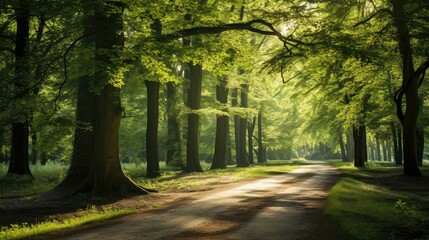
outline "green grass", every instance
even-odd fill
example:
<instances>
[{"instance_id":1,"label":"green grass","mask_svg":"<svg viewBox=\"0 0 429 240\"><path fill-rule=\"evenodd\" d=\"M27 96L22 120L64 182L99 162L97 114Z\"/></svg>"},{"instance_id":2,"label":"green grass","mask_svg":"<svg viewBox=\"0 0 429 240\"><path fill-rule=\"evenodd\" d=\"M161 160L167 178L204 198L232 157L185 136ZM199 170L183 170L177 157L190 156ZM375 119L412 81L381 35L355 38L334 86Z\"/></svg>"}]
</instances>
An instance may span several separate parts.
<instances>
[{"instance_id":1,"label":"green grass","mask_svg":"<svg viewBox=\"0 0 429 240\"><path fill-rule=\"evenodd\" d=\"M306 161L296 161L274 160L269 161L269 162L261 164L255 164L247 168L238 168L230 165L227 169L210 170L210 164L206 163L202 163L202 166L205 172L199 173L183 173L180 171L162 171L161 177L154 179L147 179L142 176L129 174L138 184L151 189L155 189L161 192L172 191L192 191L198 188L218 183L225 183L236 182L242 180L268 176L288 172L297 168Z\"/></svg>"},{"instance_id":2,"label":"green grass","mask_svg":"<svg viewBox=\"0 0 429 240\"><path fill-rule=\"evenodd\" d=\"M30 169L34 177L34 178L27 176L10 175L6 178L3 177L6 175L7 169L7 164L0 164L0 198L5 198L25 196L29 196L37 194L43 192L48 191L55 187L64 177L67 171L67 166L62 164L54 163L49 163L45 165L36 164L34 165L30 165Z\"/></svg>"},{"instance_id":3,"label":"green grass","mask_svg":"<svg viewBox=\"0 0 429 240\"><path fill-rule=\"evenodd\" d=\"M427 192L427 185L422 184L426 179L407 178L402 176L402 168L389 163L381 163L369 162L368 166L364 169L357 169L350 164L346 164L339 162L332 163L339 168L343 177L332 189L329 196L325 213L337 220L343 229L357 239L367 240L374 239L429 239L429 219L423 216L429 216L429 209L422 206L428 206L429 202ZM424 174L428 175L428 167L422 168Z\"/></svg>"},{"instance_id":4,"label":"green grass","mask_svg":"<svg viewBox=\"0 0 429 240\"><path fill-rule=\"evenodd\" d=\"M91 209L80 212L79 216L72 218L62 219L64 220L56 219L54 218L44 222L33 224L15 224L8 227L4 227L0 229L0 239L8 240L17 239L24 239L61 230L74 228L85 224L102 221L109 219L131 214L136 213L136 210L118 210L114 209L96 210L95 208L91 208Z\"/></svg>"}]
</instances>

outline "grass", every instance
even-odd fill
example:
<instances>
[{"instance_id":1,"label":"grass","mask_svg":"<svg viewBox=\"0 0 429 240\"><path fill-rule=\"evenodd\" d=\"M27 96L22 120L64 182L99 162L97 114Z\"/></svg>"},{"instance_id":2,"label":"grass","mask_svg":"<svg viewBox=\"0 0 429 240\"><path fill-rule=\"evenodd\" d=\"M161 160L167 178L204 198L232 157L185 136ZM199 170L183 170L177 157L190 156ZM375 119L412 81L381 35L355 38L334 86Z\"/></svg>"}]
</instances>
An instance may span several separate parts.
<instances>
[{"instance_id":1,"label":"grass","mask_svg":"<svg viewBox=\"0 0 429 240\"><path fill-rule=\"evenodd\" d=\"M102 221L109 219L131 214L136 213L136 210L124 210L110 209L98 210L95 208L90 208L90 209L80 212L78 217L64 219L62 220L53 218L47 221L39 223L33 224L15 224L8 227L2 227L0 230L0 239L8 240L19 239L25 239L39 235L44 234L51 233L56 231L74 228L85 224Z\"/></svg>"},{"instance_id":2,"label":"grass","mask_svg":"<svg viewBox=\"0 0 429 240\"><path fill-rule=\"evenodd\" d=\"M141 175L137 175L126 171L129 176L140 185L151 189L155 189L161 192L172 191L192 191L198 188L218 183L236 182L242 180L268 176L288 172L297 168L305 162L301 160L290 161L280 160L273 160L262 164L255 164L247 168L238 168L230 165L227 169L210 170L210 164L202 162L202 166L205 170L201 173L182 173L181 171L165 170L169 168L165 168L160 177L155 179L148 179Z\"/></svg>"},{"instance_id":3,"label":"grass","mask_svg":"<svg viewBox=\"0 0 429 240\"><path fill-rule=\"evenodd\" d=\"M55 187L64 177L67 171L67 166L57 163L49 163L45 165L36 164L34 165L30 165L30 170L33 174L34 178L27 176L10 175L6 178L3 177L6 175L7 169L7 164L0 164L0 198L7 198L25 196L29 196L48 191Z\"/></svg>"},{"instance_id":4,"label":"grass","mask_svg":"<svg viewBox=\"0 0 429 240\"><path fill-rule=\"evenodd\" d=\"M389 163L369 162L368 166L364 169L358 169L347 163L333 162L332 164L338 167L342 173L343 177L331 190L325 212L339 222L342 228L356 239L429 239L429 218L424 216L429 216L429 208L425 208L429 203L429 189L427 183L427 178L409 178L402 176L402 168ZM421 169L425 175L429 175L429 170L426 166Z\"/></svg>"}]
</instances>

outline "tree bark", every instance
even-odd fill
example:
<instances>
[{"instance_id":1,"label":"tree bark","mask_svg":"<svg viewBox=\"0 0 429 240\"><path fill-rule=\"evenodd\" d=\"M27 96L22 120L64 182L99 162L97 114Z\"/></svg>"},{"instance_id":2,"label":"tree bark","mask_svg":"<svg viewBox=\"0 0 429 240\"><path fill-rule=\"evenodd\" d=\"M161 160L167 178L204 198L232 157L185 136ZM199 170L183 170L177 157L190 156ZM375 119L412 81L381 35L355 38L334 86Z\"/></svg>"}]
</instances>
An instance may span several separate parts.
<instances>
[{"instance_id":1,"label":"tree bark","mask_svg":"<svg viewBox=\"0 0 429 240\"><path fill-rule=\"evenodd\" d=\"M28 2L24 0L19 0L14 8L16 20L15 56L15 77L14 86L17 93L21 92L28 87L30 79L30 68L29 43L30 7ZM29 168L29 158L28 154L29 146L29 131L28 114L24 111L19 114L18 119L12 123L11 144L11 151L8 172L7 174L32 175ZM29 95L28 90L17 96L16 96L18 100L25 100Z\"/></svg>"},{"instance_id":2,"label":"tree bark","mask_svg":"<svg viewBox=\"0 0 429 240\"><path fill-rule=\"evenodd\" d=\"M199 137L199 115L196 113L190 113L188 116L187 143L187 148L186 165L184 171L187 172L201 172L203 171L200 164L199 157L199 145L198 141ZM190 87L188 97L188 102L190 110L196 110L200 109L201 96L202 80L202 66L199 64L195 64L191 62L188 65L190 72Z\"/></svg>"},{"instance_id":3,"label":"tree bark","mask_svg":"<svg viewBox=\"0 0 429 240\"><path fill-rule=\"evenodd\" d=\"M417 158L417 162L419 166L423 166L424 147L424 129L422 125L421 124L417 124L416 131L416 136Z\"/></svg>"},{"instance_id":4,"label":"tree bark","mask_svg":"<svg viewBox=\"0 0 429 240\"><path fill-rule=\"evenodd\" d=\"M227 142L226 157L226 161L227 165L232 165L237 164L233 161L232 152L232 145L230 132L229 123L229 119L228 117L228 121L227 136Z\"/></svg>"},{"instance_id":5,"label":"tree bark","mask_svg":"<svg viewBox=\"0 0 429 240\"><path fill-rule=\"evenodd\" d=\"M256 117L254 117L252 122L248 122L248 128L247 126L248 134L248 160L250 164L254 164L253 151L253 133L255 128L256 122Z\"/></svg>"},{"instance_id":6,"label":"tree bark","mask_svg":"<svg viewBox=\"0 0 429 240\"><path fill-rule=\"evenodd\" d=\"M239 135L240 145L240 158L237 159L237 167L246 167L250 166L247 155L246 151L246 135L247 119L242 117L240 117ZM249 87L247 84L242 84L241 87L241 95L240 93L241 107L243 108L247 108L248 104L247 100L247 96Z\"/></svg>"},{"instance_id":7,"label":"tree bark","mask_svg":"<svg viewBox=\"0 0 429 240\"><path fill-rule=\"evenodd\" d=\"M171 82L167 82L167 123L168 127L167 132L168 130L167 145L167 164L171 166L179 167L183 170L184 165L182 157L182 142L180 128L180 124L178 114L178 109L176 109L178 99L177 92L177 86Z\"/></svg>"},{"instance_id":8,"label":"tree bark","mask_svg":"<svg viewBox=\"0 0 429 240\"><path fill-rule=\"evenodd\" d=\"M399 156L398 165L402 165L403 163L403 149L402 138L403 140L402 136L402 132L400 127L397 128L398 138L398 144Z\"/></svg>"},{"instance_id":9,"label":"tree bark","mask_svg":"<svg viewBox=\"0 0 429 240\"><path fill-rule=\"evenodd\" d=\"M383 157L383 161L388 161L387 150L387 145L386 141L382 141L382 147Z\"/></svg>"},{"instance_id":10,"label":"tree bark","mask_svg":"<svg viewBox=\"0 0 429 240\"><path fill-rule=\"evenodd\" d=\"M353 132L352 128L351 130L349 129L346 134L346 138L347 154L348 162L353 162L354 160L355 153L354 152L354 145Z\"/></svg>"},{"instance_id":11,"label":"tree bark","mask_svg":"<svg viewBox=\"0 0 429 240\"><path fill-rule=\"evenodd\" d=\"M344 143L342 130L340 127L338 130L338 138L340 146L340 148L342 159L343 162L347 162L348 160L346 151Z\"/></svg>"},{"instance_id":12,"label":"tree bark","mask_svg":"<svg viewBox=\"0 0 429 240\"><path fill-rule=\"evenodd\" d=\"M160 83L146 80L145 83L147 90L147 123L146 142L147 164L147 170L146 177L151 178L155 178L160 176L159 160L158 153L158 132L159 110L159 89Z\"/></svg>"},{"instance_id":13,"label":"tree bark","mask_svg":"<svg viewBox=\"0 0 429 240\"><path fill-rule=\"evenodd\" d=\"M227 113L227 109L225 108L221 110L226 114L225 115L217 116L216 123L216 128L215 147L213 161L210 169L222 169L226 168L226 159L225 159L227 152L227 135L228 131L229 116L225 113ZM219 83L216 87L216 98L219 103L227 105L228 91L226 84L226 78L219 78Z\"/></svg>"},{"instance_id":14,"label":"tree bark","mask_svg":"<svg viewBox=\"0 0 429 240\"><path fill-rule=\"evenodd\" d=\"M416 128L419 109L419 102L417 81L413 79L414 71L414 66L412 53L410 32L407 25L407 17L404 8L404 1L400 0L390 0L393 7L393 11L392 13L394 20L394 25L397 31L399 49L402 59L402 86L409 86L405 91L406 101L405 108L406 106L406 111L400 119L403 126L403 142L404 164L404 175L409 176L421 176L420 168L419 170L417 158Z\"/></svg>"},{"instance_id":15,"label":"tree bark","mask_svg":"<svg viewBox=\"0 0 429 240\"><path fill-rule=\"evenodd\" d=\"M376 149L377 155L376 153L377 159L377 161L381 161L382 160L381 153L381 146L379 138L376 136Z\"/></svg>"},{"instance_id":16,"label":"tree bark","mask_svg":"<svg viewBox=\"0 0 429 240\"><path fill-rule=\"evenodd\" d=\"M234 114L234 135L235 139L236 155L236 163L238 164L239 159L242 158L241 153L242 153L241 148L242 148L240 138L240 118L238 115ZM238 90L237 88L233 88L232 91L231 98L232 96L231 105L233 107L237 107L238 105Z\"/></svg>"},{"instance_id":17,"label":"tree bark","mask_svg":"<svg viewBox=\"0 0 429 240\"><path fill-rule=\"evenodd\" d=\"M357 167L364 167L364 164L367 159L366 142L366 127L364 126L361 126L357 127L353 127L354 148L354 154L355 152L354 161L354 166Z\"/></svg>"},{"instance_id":18,"label":"tree bark","mask_svg":"<svg viewBox=\"0 0 429 240\"><path fill-rule=\"evenodd\" d=\"M262 110L259 110L258 115L258 152L257 159L258 157L258 163L260 163L267 162L266 153L266 151L263 145L262 140Z\"/></svg>"},{"instance_id":19,"label":"tree bark","mask_svg":"<svg viewBox=\"0 0 429 240\"><path fill-rule=\"evenodd\" d=\"M392 122L391 121L390 125L392 137L393 147L393 153L394 161L396 165L401 165L402 163L402 161L400 161L400 153L398 143L398 138L396 129L397 129L394 123Z\"/></svg>"}]
</instances>

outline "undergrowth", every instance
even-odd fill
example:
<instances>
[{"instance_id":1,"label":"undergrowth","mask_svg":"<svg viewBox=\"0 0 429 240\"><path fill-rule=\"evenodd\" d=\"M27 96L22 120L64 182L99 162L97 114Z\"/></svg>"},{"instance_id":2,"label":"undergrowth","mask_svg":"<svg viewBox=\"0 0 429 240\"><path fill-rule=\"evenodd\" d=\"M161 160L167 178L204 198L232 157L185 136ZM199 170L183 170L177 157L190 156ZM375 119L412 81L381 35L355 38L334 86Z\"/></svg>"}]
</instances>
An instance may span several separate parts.
<instances>
[{"instance_id":1,"label":"undergrowth","mask_svg":"<svg viewBox=\"0 0 429 240\"><path fill-rule=\"evenodd\" d=\"M409 178L402 176L402 166L396 166L392 163L378 162L369 162L366 168L360 169L354 167L349 163L337 162L333 164L339 167L343 177L331 190L325 212L339 223L342 228L356 239L360 240L381 239L429 239L429 209L426 207L429 203L427 196L429 190L427 184L423 184L426 178ZM423 166L422 170L425 175L429 174L428 168Z\"/></svg>"}]
</instances>

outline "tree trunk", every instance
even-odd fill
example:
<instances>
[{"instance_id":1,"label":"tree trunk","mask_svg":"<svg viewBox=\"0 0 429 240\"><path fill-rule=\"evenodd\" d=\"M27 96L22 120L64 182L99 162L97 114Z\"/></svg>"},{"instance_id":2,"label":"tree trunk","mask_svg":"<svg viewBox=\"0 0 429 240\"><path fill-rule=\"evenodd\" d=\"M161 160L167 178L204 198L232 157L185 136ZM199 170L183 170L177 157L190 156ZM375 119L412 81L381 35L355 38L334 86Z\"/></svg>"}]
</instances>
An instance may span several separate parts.
<instances>
[{"instance_id":1,"label":"tree trunk","mask_svg":"<svg viewBox=\"0 0 429 240\"><path fill-rule=\"evenodd\" d=\"M227 137L227 141L226 158L226 164L229 165L233 165L236 163L233 161L232 154L232 145L230 133L229 122L229 118L228 116L228 120Z\"/></svg>"},{"instance_id":2,"label":"tree trunk","mask_svg":"<svg viewBox=\"0 0 429 240\"><path fill-rule=\"evenodd\" d=\"M38 153L37 148L37 135L35 131L34 132L33 128L32 126L30 133L31 131L31 162L33 165L36 164L37 160Z\"/></svg>"},{"instance_id":3,"label":"tree trunk","mask_svg":"<svg viewBox=\"0 0 429 240\"><path fill-rule=\"evenodd\" d=\"M393 143L393 153L394 161L396 165L401 165L402 163L402 161L400 161L401 157L400 158L400 153L398 143L398 138L395 125L392 121L390 124L390 125L392 137Z\"/></svg>"},{"instance_id":4,"label":"tree trunk","mask_svg":"<svg viewBox=\"0 0 429 240\"><path fill-rule=\"evenodd\" d=\"M390 142L388 140L386 145L387 147L387 159L390 163L392 160L392 147Z\"/></svg>"},{"instance_id":5,"label":"tree trunk","mask_svg":"<svg viewBox=\"0 0 429 240\"><path fill-rule=\"evenodd\" d=\"M404 175L409 176L422 176L418 166L417 155L416 128L419 109L419 102L417 81L412 79L414 74L414 66L412 53L410 33L407 24L407 19L404 7L404 1L400 0L390 0L393 7L393 14L394 22L397 32L399 49L402 57L402 85L409 87L405 90L406 102L405 106L406 110L404 115L400 119L403 126L403 141L404 163Z\"/></svg>"},{"instance_id":6,"label":"tree trunk","mask_svg":"<svg viewBox=\"0 0 429 240\"><path fill-rule=\"evenodd\" d=\"M383 157L383 161L388 161L387 150L387 146L386 141L382 141L382 147Z\"/></svg>"},{"instance_id":7,"label":"tree trunk","mask_svg":"<svg viewBox=\"0 0 429 240\"><path fill-rule=\"evenodd\" d=\"M262 141L262 110L259 110L258 115L258 152L257 158L259 163L267 162L266 154L266 150L264 148Z\"/></svg>"},{"instance_id":8,"label":"tree trunk","mask_svg":"<svg viewBox=\"0 0 429 240\"><path fill-rule=\"evenodd\" d=\"M54 192L61 192L61 194L72 194L78 191L89 174L90 163L92 159L93 129L93 121L94 115L93 111L94 105L94 95L90 92L91 74L87 74L77 79L78 84L77 93L77 101L75 118L76 124L74 134L73 147L72 156L68 172L65 178L59 185L55 187ZM92 34L95 30L92 20L92 16L88 15L85 15L83 23L84 23L84 34L88 36L82 40L83 47L93 50L95 47L95 36ZM83 11L86 12L93 11L85 4ZM83 59L83 61L90 61L90 59ZM44 158L47 154L43 154Z\"/></svg>"},{"instance_id":9,"label":"tree trunk","mask_svg":"<svg viewBox=\"0 0 429 240\"><path fill-rule=\"evenodd\" d=\"M240 158L237 159L237 167L246 167L250 166L247 155L246 151L246 133L247 119L242 117L240 119L239 133L240 147ZM241 92L240 96L241 102L241 107L243 108L247 108L248 103L247 102L247 97L249 86L246 84L242 84L241 87Z\"/></svg>"},{"instance_id":10,"label":"tree trunk","mask_svg":"<svg viewBox=\"0 0 429 240\"><path fill-rule=\"evenodd\" d=\"M77 191L77 189L88 175L89 173L89 166L91 159L93 132L93 105L94 97L90 90L90 80L89 76L85 76L78 79L77 101L76 112L76 124L74 136L72 157L66 178L55 188L63 190L66 188L71 188L71 192Z\"/></svg>"},{"instance_id":11,"label":"tree trunk","mask_svg":"<svg viewBox=\"0 0 429 240\"><path fill-rule=\"evenodd\" d=\"M248 122L248 128L247 126L248 132L248 160L250 164L254 164L253 151L253 133L255 128L256 122L256 117L254 117L252 122Z\"/></svg>"},{"instance_id":12,"label":"tree trunk","mask_svg":"<svg viewBox=\"0 0 429 240\"><path fill-rule=\"evenodd\" d=\"M236 156L236 163L238 164L239 159L243 158L242 157L241 154L242 153L241 148L242 148L240 138L240 118L238 115L234 114L234 134L235 138ZM237 88L233 88L232 91L231 98L232 96L231 105L233 107L237 107L238 105L238 90Z\"/></svg>"},{"instance_id":13,"label":"tree trunk","mask_svg":"<svg viewBox=\"0 0 429 240\"><path fill-rule=\"evenodd\" d=\"M403 149L402 138L403 140L402 136L402 132L400 127L397 128L398 138L398 145L399 155L399 159L397 164L400 165L404 164L403 163Z\"/></svg>"},{"instance_id":14,"label":"tree trunk","mask_svg":"<svg viewBox=\"0 0 429 240\"><path fill-rule=\"evenodd\" d=\"M27 88L30 80L29 32L30 16L30 8L27 1L21 0L14 7L16 22L15 55L15 78L14 82L15 92L20 94L15 97L19 100L25 100L29 96ZM12 124L11 143L11 151L8 172L8 174L31 175L29 167L29 154L28 156L29 144L28 117L25 111L19 113L19 117L24 119L15 120Z\"/></svg>"},{"instance_id":15,"label":"tree trunk","mask_svg":"<svg viewBox=\"0 0 429 240\"><path fill-rule=\"evenodd\" d=\"M376 135L376 151L377 161L381 161L382 160L381 156L381 152L380 141L378 137Z\"/></svg>"},{"instance_id":16,"label":"tree trunk","mask_svg":"<svg viewBox=\"0 0 429 240\"><path fill-rule=\"evenodd\" d=\"M342 129L340 127L338 130L338 136L340 147L340 148L342 159L343 162L347 162L348 160L345 148L343 137Z\"/></svg>"},{"instance_id":17,"label":"tree trunk","mask_svg":"<svg viewBox=\"0 0 429 240\"><path fill-rule=\"evenodd\" d=\"M187 172L201 172L203 171L200 164L199 157L199 145L198 141L199 137L199 115L196 113L188 114L187 148L186 165L184 171ZM200 64L194 65L192 62L188 64L190 72L190 87L188 97L188 102L190 110L196 110L200 109L201 96L202 80L202 67Z\"/></svg>"},{"instance_id":18,"label":"tree trunk","mask_svg":"<svg viewBox=\"0 0 429 240\"><path fill-rule=\"evenodd\" d=\"M354 145L353 134L353 130L351 130L349 129L346 134L346 138L347 154L348 162L353 162L354 160L355 153L354 152Z\"/></svg>"},{"instance_id":19,"label":"tree trunk","mask_svg":"<svg viewBox=\"0 0 429 240\"><path fill-rule=\"evenodd\" d=\"M417 162L419 166L423 166L424 147L424 129L422 125L421 124L417 124L416 133L417 155Z\"/></svg>"},{"instance_id":20,"label":"tree trunk","mask_svg":"<svg viewBox=\"0 0 429 240\"><path fill-rule=\"evenodd\" d=\"M110 76L108 70L115 69L116 64L112 63L118 59L122 51L123 44L122 25L123 4L119 2L110 2L94 10L94 14L91 18L91 25L97 30L94 35L96 51L95 58L98 64L93 79L92 86L97 86L97 92L93 97L94 102L92 110L93 114L93 134L90 144L92 148L89 160L89 172L84 182L80 187L77 192L91 193L96 195L109 196L119 196L127 194L131 192L138 193L148 193L141 188L136 186L132 181L125 176L121 168L119 158L119 146L118 142L119 132L122 110L120 98L120 89L109 84Z\"/></svg>"},{"instance_id":21,"label":"tree trunk","mask_svg":"<svg viewBox=\"0 0 429 240\"><path fill-rule=\"evenodd\" d=\"M167 164L171 166L179 167L183 170L184 165L182 157L182 142L180 130L180 125L177 106L177 102L179 97L177 95L177 86L171 82L167 82L167 121L168 127L167 150Z\"/></svg>"},{"instance_id":22,"label":"tree trunk","mask_svg":"<svg viewBox=\"0 0 429 240\"><path fill-rule=\"evenodd\" d=\"M147 164L147 170L146 177L151 178L155 178L160 176L159 160L158 153L158 136L159 102L159 89L160 85L159 82L150 81L146 80L145 83L147 90L147 121L146 142Z\"/></svg>"},{"instance_id":23,"label":"tree trunk","mask_svg":"<svg viewBox=\"0 0 429 240\"><path fill-rule=\"evenodd\" d=\"M228 90L226 86L227 83L226 78L219 78L219 83L216 87L216 98L218 102L226 106L221 110L226 114L224 115L217 116L216 124L216 128L215 147L213 161L210 169L222 169L226 168L226 159L225 159L227 152L227 136L229 125L228 127L229 120L229 116L227 115L227 111L226 107L228 95Z\"/></svg>"},{"instance_id":24,"label":"tree trunk","mask_svg":"<svg viewBox=\"0 0 429 240\"><path fill-rule=\"evenodd\" d=\"M361 126L357 127L353 127L354 148L354 154L355 152L354 161L354 166L357 167L364 167L364 162L367 161L366 140L366 127L364 126Z\"/></svg>"}]
</instances>

